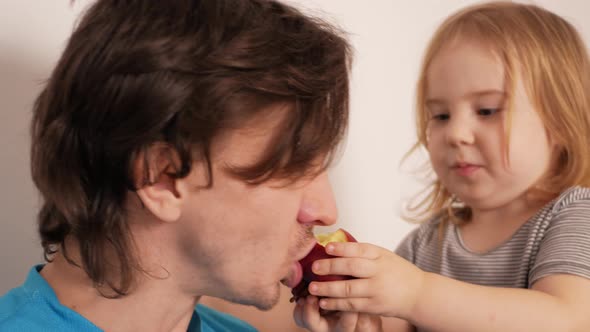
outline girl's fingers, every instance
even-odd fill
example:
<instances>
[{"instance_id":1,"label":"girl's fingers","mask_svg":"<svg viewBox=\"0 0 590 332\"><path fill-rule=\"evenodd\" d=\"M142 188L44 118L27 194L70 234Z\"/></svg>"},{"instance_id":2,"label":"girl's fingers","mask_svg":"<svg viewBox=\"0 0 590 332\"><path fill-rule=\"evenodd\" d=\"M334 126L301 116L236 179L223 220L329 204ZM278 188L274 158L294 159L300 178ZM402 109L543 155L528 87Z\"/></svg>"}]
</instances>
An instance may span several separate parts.
<instances>
[{"instance_id":1,"label":"girl's fingers","mask_svg":"<svg viewBox=\"0 0 590 332\"><path fill-rule=\"evenodd\" d=\"M347 275L362 278L368 278L373 276L377 273L378 269L377 261L361 258L332 258L328 259L323 259L315 261L312 266L312 271L318 275Z\"/></svg>"},{"instance_id":2,"label":"girl's fingers","mask_svg":"<svg viewBox=\"0 0 590 332\"><path fill-rule=\"evenodd\" d=\"M318 298L314 296L308 296L302 300L303 303L302 308L301 319L303 323L302 327L306 328L312 331L328 332L329 328L326 320L320 315L319 308Z\"/></svg>"},{"instance_id":3,"label":"girl's fingers","mask_svg":"<svg viewBox=\"0 0 590 332\"><path fill-rule=\"evenodd\" d=\"M379 258L381 253L384 249L374 245L366 243L348 242L331 242L326 245L326 253L334 256L345 257L351 257L371 259L375 259Z\"/></svg>"},{"instance_id":4,"label":"girl's fingers","mask_svg":"<svg viewBox=\"0 0 590 332\"><path fill-rule=\"evenodd\" d=\"M326 282L313 282L308 286L308 290L312 295L320 297L341 298L365 298L374 296L371 279L352 279L350 280L346 280Z\"/></svg>"},{"instance_id":5,"label":"girl's fingers","mask_svg":"<svg viewBox=\"0 0 590 332\"><path fill-rule=\"evenodd\" d=\"M325 317L321 316L318 298L314 296L308 296L307 298L298 300L293 313L293 318L298 326L313 332L346 332L365 331L370 332L375 330L367 327L374 325L367 324L368 322L365 317L362 321L359 321L359 314L355 312L334 312Z\"/></svg>"},{"instance_id":6,"label":"girl's fingers","mask_svg":"<svg viewBox=\"0 0 590 332\"><path fill-rule=\"evenodd\" d=\"M320 300L319 304L322 309L346 312L359 312L375 314L379 314L380 313L370 311L370 300L367 298L346 298L344 299L340 298L324 298Z\"/></svg>"}]
</instances>

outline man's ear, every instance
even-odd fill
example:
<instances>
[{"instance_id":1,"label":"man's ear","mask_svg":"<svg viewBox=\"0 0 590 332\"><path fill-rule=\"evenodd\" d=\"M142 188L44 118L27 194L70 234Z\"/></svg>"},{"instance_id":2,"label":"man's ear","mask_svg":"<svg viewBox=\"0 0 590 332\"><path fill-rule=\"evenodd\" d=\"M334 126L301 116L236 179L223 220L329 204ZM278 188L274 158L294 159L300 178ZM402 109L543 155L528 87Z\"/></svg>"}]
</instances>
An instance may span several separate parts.
<instances>
[{"instance_id":1,"label":"man's ear","mask_svg":"<svg viewBox=\"0 0 590 332\"><path fill-rule=\"evenodd\" d=\"M160 220L166 222L174 222L180 218L182 198L177 188L178 181L174 175L180 168L180 159L175 149L167 144L157 143L139 153L133 163L133 173L137 189L136 192L143 205L156 217Z\"/></svg>"}]
</instances>

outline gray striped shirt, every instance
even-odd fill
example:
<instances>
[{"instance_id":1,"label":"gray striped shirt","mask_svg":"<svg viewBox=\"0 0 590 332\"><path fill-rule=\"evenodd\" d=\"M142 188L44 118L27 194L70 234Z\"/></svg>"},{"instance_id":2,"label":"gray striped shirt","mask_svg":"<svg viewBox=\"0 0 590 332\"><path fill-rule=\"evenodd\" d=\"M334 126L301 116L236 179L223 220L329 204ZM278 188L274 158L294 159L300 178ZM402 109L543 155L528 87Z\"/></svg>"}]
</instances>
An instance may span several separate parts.
<instances>
[{"instance_id":1,"label":"gray striped shirt","mask_svg":"<svg viewBox=\"0 0 590 332\"><path fill-rule=\"evenodd\" d=\"M466 248L455 225L447 225L442 242L439 241L437 221L427 222L410 233L396 249L397 253L423 270L440 274L458 280L481 285L517 288L530 288L534 282L546 276L556 274L572 274L590 279L590 188L573 187L567 190L542 208L537 214L520 227L508 241L485 253L475 253Z\"/></svg>"}]
</instances>

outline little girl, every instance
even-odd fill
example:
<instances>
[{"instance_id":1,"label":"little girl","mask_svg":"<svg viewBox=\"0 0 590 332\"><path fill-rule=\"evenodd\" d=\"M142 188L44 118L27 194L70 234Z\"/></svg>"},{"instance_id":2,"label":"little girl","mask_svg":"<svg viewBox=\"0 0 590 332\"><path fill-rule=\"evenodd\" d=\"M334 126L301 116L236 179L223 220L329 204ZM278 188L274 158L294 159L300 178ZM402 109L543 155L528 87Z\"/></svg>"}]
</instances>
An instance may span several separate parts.
<instances>
[{"instance_id":1,"label":"little girl","mask_svg":"<svg viewBox=\"0 0 590 332\"><path fill-rule=\"evenodd\" d=\"M428 152L436 178L425 197L416 208L427 221L409 235L394 253L370 244L334 243L328 245L325 251L340 258L317 261L313 268L317 274L339 274L359 277L355 280L310 283L309 291L313 296L298 303L295 310L295 320L311 331L329 331L328 317L319 316L318 309L374 314L394 318L383 318L384 331L502 331L590 331L590 146L590 60L585 46L576 30L562 18L537 6L502 2L494 2L467 8L449 17L436 32L426 52L417 91L417 115L418 147L423 146ZM378 323L370 323L365 330L378 329Z\"/></svg>"}]
</instances>

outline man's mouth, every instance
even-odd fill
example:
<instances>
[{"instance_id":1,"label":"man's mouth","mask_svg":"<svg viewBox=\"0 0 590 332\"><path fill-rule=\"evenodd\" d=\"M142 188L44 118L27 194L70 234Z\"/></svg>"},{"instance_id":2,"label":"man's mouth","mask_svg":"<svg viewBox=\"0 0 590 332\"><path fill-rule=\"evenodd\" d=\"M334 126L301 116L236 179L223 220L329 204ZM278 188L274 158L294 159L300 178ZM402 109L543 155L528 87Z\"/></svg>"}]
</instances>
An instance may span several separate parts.
<instances>
[{"instance_id":1,"label":"man's mouth","mask_svg":"<svg viewBox=\"0 0 590 332\"><path fill-rule=\"evenodd\" d=\"M281 282L282 283L286 286L290 288L294 288L296 286L301 282L303 274L301 265L298 261L293 263L290 267L290 270L286 278L282 279Z\"/></svg>"},{"instance_id":2,"label":"man's mouth","mask_svg":"<svg viewBox=\"0 0 590 332\"><path fill-rule=\"evenodd\" d=\"M315 237L313 237L307 242L310 243L306 246L304 251L300 255L295 257L295 259L289 267L289 271L286 277L281 280L281 283L290 288L297 286L301 282L303 274L301 264L298 262L305 257L311 252L314 247L316 242Z\"/></svg>"}]
</instances>

